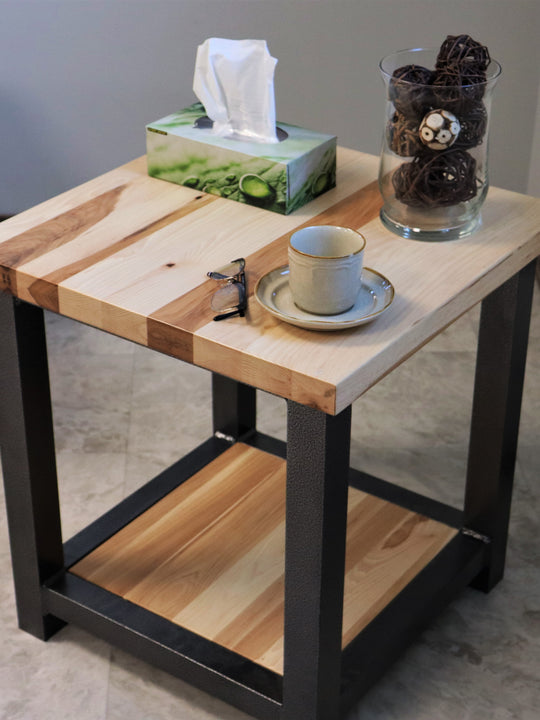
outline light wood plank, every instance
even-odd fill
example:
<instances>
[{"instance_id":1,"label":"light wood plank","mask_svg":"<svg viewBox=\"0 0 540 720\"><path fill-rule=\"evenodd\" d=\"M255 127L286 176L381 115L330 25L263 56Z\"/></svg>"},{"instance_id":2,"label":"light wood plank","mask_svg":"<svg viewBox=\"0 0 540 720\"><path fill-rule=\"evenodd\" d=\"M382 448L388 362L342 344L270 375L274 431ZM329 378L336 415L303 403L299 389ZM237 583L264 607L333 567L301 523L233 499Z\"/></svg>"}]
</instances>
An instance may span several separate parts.
<instances>
[{"instance_id":1,"label":"light wood plank","mask_svg":"<svg viewBox=\"0 0 540 720\"><path fill-rule=\"evenodd\" d=\"M112 592L124 596L135 589L142 578L147 577L168 559L184 548L188 548L201 534L208 532L219 520L245 500L258 484L281 467L280 459L268 458L269 462L261 469L257 451L239 443L195 475L190 481L181 485L138 518L115 535L113 540L104 544L80 561L76 567L89 581L108 587ZM232 474L234 482L229 482Z\"/></svg>"},{"instance_id":2,"label":"light wood plank","mask_svg":"<svg viewBox=\"0 0 540 720\"><path fill-rule=\"evenodd\" d=\"M72 572L277 672L282 672L283 654L284 554L286 461L238 443L74 566ZM343 646L351 641L455 535L457 530L351 488L349 495L343 638Z\"/></svg>"},{"instance_id":3,"label":"light wood plank","mask_svg":"<svg viewBox=\"0 0 540 720\"><path fill-rule=\"evenodd\" d=\"M0 245L47 222L53 221L66 213L70 213L86 203L116 188L127 185L135 181L144 173L145 161L144 157L132 161L65 192L51 199L41 203L2 222L0 226Z\"/></svg>"}]
</instances>

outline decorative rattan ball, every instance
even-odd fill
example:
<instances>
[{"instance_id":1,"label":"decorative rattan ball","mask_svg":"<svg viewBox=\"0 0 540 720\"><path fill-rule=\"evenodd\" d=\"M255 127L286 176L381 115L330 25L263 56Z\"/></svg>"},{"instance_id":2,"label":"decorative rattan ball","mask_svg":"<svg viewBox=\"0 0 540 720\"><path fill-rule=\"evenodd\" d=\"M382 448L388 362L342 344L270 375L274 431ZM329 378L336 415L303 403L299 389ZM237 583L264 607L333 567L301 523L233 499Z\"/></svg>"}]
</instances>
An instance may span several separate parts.
<instances>
[{"instance_id":1,"label":"decorative rattan ball","mask_svg":"<svg viewBox=\"0 0 540 720\"><path fill-rule=\"evenodd\" d=\"M435 102L440 106L458 115L468 112L471 106L481 101L485 91L485 78L477 74L461 71L456 65L436 71L433 81L432 92Z\"/></svg>"},{"instance_id":2,"label":"decorative rattan ball","mask_svg":"<svg viewBox=\"0 0 540 720\"><path fill-rule=\"evenodd\" d=\"M401 113L396 111L391 119L387 122L387 143L390 149L399 156L406 157L412 156L422 149L418 134L419 130L418 123L415 119L411 119Z\"/></svg>"},{"instance_id":3,"label":"decorative rattan ball","mask_svg":"<svg viewBox=\"0 0 540 720\"><path fill-rule=\"evenodd\" d=\"M474 72L485 72L490 62L490 55L487 47L476 41L469 35L462 34L455 36L448 36L442 43L437 57L436 64L437 69L445 68L452 65L456 65L463 70L465 67L474 68Z\"/></svg>"},{"instance_id":4,"label":"decorative rattan ball","mask_svg":"<svg viewBox=\"0 0 540 720\"><path fill-rule=\"evenodd\" d=\"M422 116L431 105L432 97L430 85L434 76L434 72L422 66L413 64L404 66L395 70L390 81L389 93L396 109L403 114L410 117Z\"/></svg>"},{"instance_id":5,"label":"decorative rattan ball","mask_svg":"<svg viewBox=\"0 0 540 720\"><path fill-rule=\"evenodd\" d=\"M458 147L464 149L475 147L482 143L483 138L487 130L488 118L487 111L482 101L473 105L469 108L468 112L460 117L461 129L458 137L455 142L454 147Z\"/></svg>"},{"instance_id":6,"label":"decorative rattan ball","mask_svg":"<svg viewBox=\"0 0 540 720\"><path fill-rule=\"evenodd\" d=\"M469 153L463 150L454 148L430 155L417 155L413 161L401 164L393 173L392 181L397 199L407 205L417 207L430 208L454 205L472 199L477 194L476 167L476 161Z\"/></svg>"}]
</instances>

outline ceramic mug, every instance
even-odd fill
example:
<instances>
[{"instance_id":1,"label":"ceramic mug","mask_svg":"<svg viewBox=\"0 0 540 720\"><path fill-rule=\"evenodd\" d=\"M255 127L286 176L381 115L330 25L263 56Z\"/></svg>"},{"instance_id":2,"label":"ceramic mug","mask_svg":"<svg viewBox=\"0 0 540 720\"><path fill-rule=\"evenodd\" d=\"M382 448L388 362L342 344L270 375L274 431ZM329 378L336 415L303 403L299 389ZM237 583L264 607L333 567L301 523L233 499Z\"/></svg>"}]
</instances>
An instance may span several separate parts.
<instances>
[{"instance_id":1,"label":"ceramic mug","mask_svg":"<svg viewBox=\"0 0 540 720\"><path fill-rule=\"evenodd\" d=\"M291 235L288 248L289 270L289 286L293 300L298 307L310 313L322 315L340 314L350 309L355 303L360 287L364 250L366 242L364 237L358 232L350 228L320 225L302 228Z\"/></svg>"}]
</instances>

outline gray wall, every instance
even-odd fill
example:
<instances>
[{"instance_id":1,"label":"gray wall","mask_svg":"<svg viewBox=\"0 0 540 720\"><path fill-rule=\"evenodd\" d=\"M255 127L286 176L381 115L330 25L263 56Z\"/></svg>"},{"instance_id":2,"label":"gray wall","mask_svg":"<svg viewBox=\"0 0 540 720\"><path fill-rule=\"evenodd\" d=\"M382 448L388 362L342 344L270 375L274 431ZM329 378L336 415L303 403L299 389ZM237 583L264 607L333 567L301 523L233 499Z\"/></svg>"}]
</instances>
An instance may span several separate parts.
<instances>
[{"instance_id":1,"label":"gray wall","mask_svg":"<svg viewBox=\"0 0 540 720\"><path fill-rule=\"evenodd\" d=\"M439 45L446 35L467 32L486 44L504 68L494 103L490 158L492 183L520 191L535 189L539 170L538 157L531 162L531 149L540 125L535 119L540 81L540 0L234 0L0 0L0 214L17 212L144 152L144 125L192 102L195 98L191 90L196 46L209 36L266 38L271 52L279 60L275 76L278 119L337 134L341 144L378 154L383 106L383 88L376 69L381 56L398 48Z\"/></svg>"}]
</instances>

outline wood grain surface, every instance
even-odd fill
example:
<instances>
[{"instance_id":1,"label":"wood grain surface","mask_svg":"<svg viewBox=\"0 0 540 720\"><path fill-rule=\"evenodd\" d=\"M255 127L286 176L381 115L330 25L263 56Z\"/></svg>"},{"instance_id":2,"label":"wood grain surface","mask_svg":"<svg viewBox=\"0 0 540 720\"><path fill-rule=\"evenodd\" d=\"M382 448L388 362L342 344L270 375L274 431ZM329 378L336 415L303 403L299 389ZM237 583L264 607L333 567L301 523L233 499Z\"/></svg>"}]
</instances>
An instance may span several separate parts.
<instances>
[{"instance_id":1,"label":"wood grain surface","mask_svg":"<svg viewBox=\"0 0 540 720\"><path fill-rule=\"evenodd\" d=\"M490 189L483 211L483 227L469 238L453 242L427 243L399 238L383 228L378 216L381 202L376 182L378 160L374 157L339 147L337 187L290 215L284 216L149 177L143 157L0 223L0 288L24 300L257 387L334 414L343 409L409 355L540 253L540 200L498 189ZM250 296L248 316L215 323L209 301L217 286L205 273L239 256L246 257L249 294L260 276L287 261L286 248L291 231L308 224L337 224L360 229L367 238L365 264L389 277L397 292L391 308L369 325L331 333L300 329L275 319Z\"/></svg>"},{"instance_id":2,"label":"wood grain surface","mask_svg":"<svg viewBox=\"0 0 540 720\"><path fill-rule=\"evenodd\" d=\"M211 463L71 568L73 573L114 593L278 672L282 672L283 655L284 555L286 461L238 442ZM351 488L349 494L343 633L343 646L349 643L446 544L458 531L432 520Z\"/></svg>"}]
</instances>

